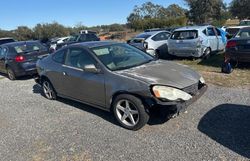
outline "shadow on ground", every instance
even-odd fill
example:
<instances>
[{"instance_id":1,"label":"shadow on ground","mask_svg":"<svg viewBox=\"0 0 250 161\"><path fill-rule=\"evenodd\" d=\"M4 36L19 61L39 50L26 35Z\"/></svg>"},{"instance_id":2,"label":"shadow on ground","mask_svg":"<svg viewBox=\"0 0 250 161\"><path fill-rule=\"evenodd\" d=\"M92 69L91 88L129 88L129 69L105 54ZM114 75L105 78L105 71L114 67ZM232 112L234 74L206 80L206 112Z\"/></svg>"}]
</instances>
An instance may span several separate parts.
<instances>
[{"instance_id":1,"label":"shadow on ground","mask_svg":"<svg viewBox=\"0 0 250 161\"><path fill-rule=\"evenodd\" d=\"M117 120L116 122L115 118L112 113L96 108L85 104L74 101L67 99L62 98L58 98L57 101L64 103L75 108L77 108L87 112L91 113L104 119L105 120L110 122L116 125L118 125ZM148 125L153 125L162 124L166 122L170 119L173 114L173 113L166 108L156 108L155 110L151 110L150 113L150 118L148 122ZM42 95L44 98L44 95L41 87L37 84L36 83L33 87L33 93Z\"/></svg>"},{"instance_id":2,"label":"shadow on ground","mask_svg":"<svg viewBox=\"0 0 250 161\"><path fill-rule=\"evenodd\" d=\"M220 144L245 157L250 158L250 106L239 105L233 104L223 104L216 107L211 110L206 114L203 117L200 121L198 127L199 131L200 131L208 136Z\"/></svg>"}]
</instances>

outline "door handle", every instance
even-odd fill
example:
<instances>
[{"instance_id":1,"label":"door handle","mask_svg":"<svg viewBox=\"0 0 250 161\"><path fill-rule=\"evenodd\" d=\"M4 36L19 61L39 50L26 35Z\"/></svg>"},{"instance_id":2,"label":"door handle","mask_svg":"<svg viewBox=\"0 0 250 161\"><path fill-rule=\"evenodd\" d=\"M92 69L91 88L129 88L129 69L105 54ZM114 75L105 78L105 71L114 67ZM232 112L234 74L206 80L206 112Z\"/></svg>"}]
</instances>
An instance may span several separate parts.
<instances>
[{"instance_id":1,"label":"door handle","mask_svg":"<svg viewBox=\"0 0 250 161\"><path fill-rule=\"evenodd\" d=\"M62 75L67 76L67 73L65 72L62 73L64 74Z\"/></svg>"}]
</instances>

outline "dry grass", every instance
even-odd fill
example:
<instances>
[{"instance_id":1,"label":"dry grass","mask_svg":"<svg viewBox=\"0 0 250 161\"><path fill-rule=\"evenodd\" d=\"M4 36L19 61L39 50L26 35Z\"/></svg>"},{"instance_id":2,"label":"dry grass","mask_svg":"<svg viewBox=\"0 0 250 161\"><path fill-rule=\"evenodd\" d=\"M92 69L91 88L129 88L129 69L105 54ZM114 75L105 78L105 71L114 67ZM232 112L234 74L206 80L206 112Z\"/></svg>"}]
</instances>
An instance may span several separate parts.
<instances>
[{"instance_id":1,"label":"dry grass","mask_svg":"<svg viewBox=\"0 0 250 161\"><path fill-rule=\"evenodd\" d=\"M187 65L196 70L200 72L206 80L208 84L209 83L221 86L230 87L235 87L250 86L250 64L242 64L244 63L239 64L237 68L235 68L231 74L225 74L221 73L221 65L223 61L223 57L222 54L218 54L213 56L206 60L174 60L176 61L183 64Z\"/></svg>"}]
</instances>

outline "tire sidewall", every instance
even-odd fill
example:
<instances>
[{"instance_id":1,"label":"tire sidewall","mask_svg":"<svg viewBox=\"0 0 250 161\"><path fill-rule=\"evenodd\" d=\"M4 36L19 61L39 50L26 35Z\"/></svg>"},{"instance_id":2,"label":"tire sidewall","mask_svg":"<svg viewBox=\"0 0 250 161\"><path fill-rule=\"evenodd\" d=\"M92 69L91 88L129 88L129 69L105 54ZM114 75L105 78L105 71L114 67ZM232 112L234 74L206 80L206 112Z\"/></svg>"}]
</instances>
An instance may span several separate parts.
<instances>
[{"instance_id":1,"label":"tire sidewall","mask_svg":"<svg viewBox=\"0 0 250 161\"><path fill-rule=\"evenodd\" d=\"M7 74L9 79L12 80L16 80L16 77L14 71L9 67L7 67ZM10 72L11 74L13 76L10 76Z\"/></svg>"},{"instance_id":2,"label":"tire sidewall","mask_svg":"<svg viewBox=\"0 0 250 161\"><path fill-rule=\"evenodd\" d=\"M211 49L210 48L206 48L206 49L203 56L204 59L208 59L210 57L211 53Z\"/></svg>"},{"instance_id":3,"label":"tire sidewall","mask_svg":"<svg viewBox=\"0 0 250 161\"><path fill-rule=\"evenodd\" d=\"M116 119L122 127L123 127L130 130L137 130L141 128L148 122L149 118L149 116L145 109L145 107L140 99L132 95L126 94L120 94L122 95L118 95L115 99L112 108L112 110ZM121 122L121 121L118 117L116 111L116 107L118 103L121 100L127 100L134 104L134 105L137 110L139 114L139 119L138 123L134 126L128 126Z\"/></svg>"},{"instance_id":4,"label":"tire sidewall","mask_svg":"<svg viewBox=\"0 0 250 161\"><path fill-rule=\"evenodd\" d=\"M42 88L45 99L46 98L50 100L55 100L57 97L55 90L52 84L49 80L46 79L42 81ZM48 83L52 91L52 98L47 97L44 91L44 83L48 82L46 83Z\"/></svg>"}]
</instances>

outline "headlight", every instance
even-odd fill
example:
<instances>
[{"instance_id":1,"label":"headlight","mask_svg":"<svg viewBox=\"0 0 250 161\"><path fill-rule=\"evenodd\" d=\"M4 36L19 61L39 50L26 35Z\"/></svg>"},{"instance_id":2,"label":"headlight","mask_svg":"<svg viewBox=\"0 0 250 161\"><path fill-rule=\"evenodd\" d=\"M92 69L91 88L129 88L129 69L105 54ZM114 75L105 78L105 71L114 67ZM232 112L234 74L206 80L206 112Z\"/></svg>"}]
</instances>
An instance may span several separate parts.
<instances>
[{"instance_id":1,"label":"headlight","mask_svg":"<svg viewBox=\"0 0 250 161\"><path fill-rule=\"evenodd\" d=\"M155 97L163 99L166 99L172 101L176 101L180 99L186 101L191 99L192 97L191 95L181 90L175 88L163 86L154 86L152 89L155 96Z\"/></svg>"},{"instance_id":2,"label":"headlight","mask_svg":"<svg viewBox=\"0 0 250 161\"><path fill-rule=\"evenodd\" d=\"M202 76L199 81L201 82L199 83L205 84L205 80Z\"/></svg>"}]
</instances>

